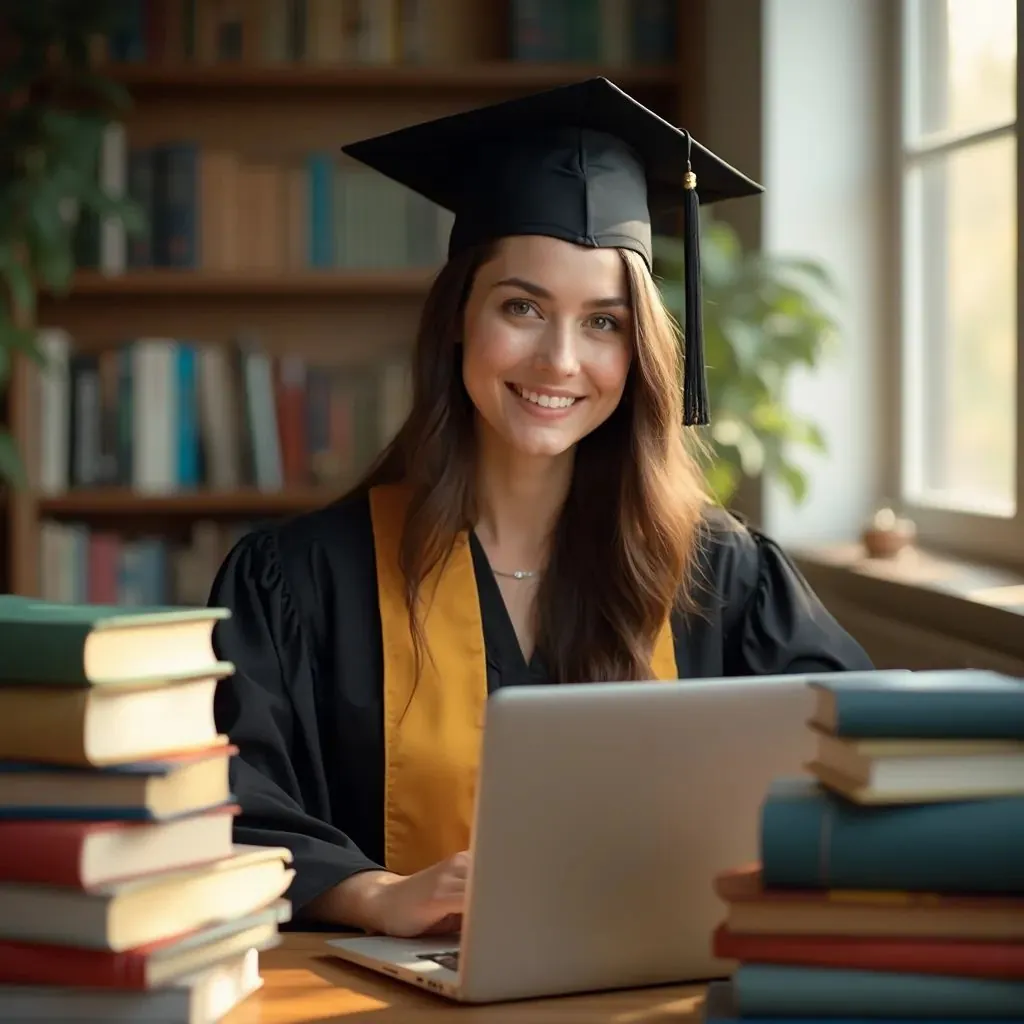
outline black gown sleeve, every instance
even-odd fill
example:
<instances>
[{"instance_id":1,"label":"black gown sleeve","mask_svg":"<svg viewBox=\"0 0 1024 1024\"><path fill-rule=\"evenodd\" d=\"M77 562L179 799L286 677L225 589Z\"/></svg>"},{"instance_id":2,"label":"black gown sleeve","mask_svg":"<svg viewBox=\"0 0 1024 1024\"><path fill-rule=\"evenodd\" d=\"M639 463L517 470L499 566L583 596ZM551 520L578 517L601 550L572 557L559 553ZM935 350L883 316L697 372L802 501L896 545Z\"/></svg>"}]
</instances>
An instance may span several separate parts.
<instances>
[{"instance_id":1,"label":"black gown sleeve","mask_svg":"<svg viewBox=\"0 0 1024 1024\"><path fill-rule=\"evenodd\" d=\"M329 789L322 764L312 763L299 739L300 733L295 694L313 693L311 649L271 530L248 535L237 544L218 571L208 604L231 609L231 617L218 623L213 638L218 658L235 663L235 674L219 684L215 700L215 717L219 731L239 748L230 768L231 786L241 812L234 823L236 843L288 847L292 852L296 874L288 894L296 918L308 902L352 875L367 869L380 869L345 834L325 821L329 811L315 806Z\"/></svg>"},{"instance_id":2,"label":"black gown sleeve","mask_svg":"<svg viewBox=\"0 0 1024 1024\"><path fill-rule=\"evenodd\" d=\"M841 671L867 671L874 667L866 652L828 611L785 551L771 537L735 519L725 530L717 530L717 573L721 592L725 595L724 663L727 675L765 675Z\"/></svg>"}]
</instances>

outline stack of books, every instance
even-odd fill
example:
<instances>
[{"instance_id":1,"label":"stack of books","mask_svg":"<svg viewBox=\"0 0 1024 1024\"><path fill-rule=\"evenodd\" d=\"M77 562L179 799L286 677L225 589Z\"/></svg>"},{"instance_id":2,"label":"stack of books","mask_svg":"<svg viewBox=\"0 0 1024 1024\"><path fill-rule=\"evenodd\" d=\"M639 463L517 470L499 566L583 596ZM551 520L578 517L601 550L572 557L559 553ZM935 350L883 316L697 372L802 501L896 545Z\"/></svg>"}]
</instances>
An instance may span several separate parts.
<instances>
[{"instance_id":1,"label":"stack of books","mask_svg":"<svg viewBox=\"0 0 1024 1024\"><path fill-rule=\"evenodd\" d=\"M813 682L815 709L810 723L817 749L805 777L775 779L761 808L759 864L731 867L716 878L715 887L728 912L712 938L715 955L738 964L730 979L710 986L704 1016L715 1024L757 1018L942 1020L1024 1018L1024 681L989 672L961 671L824 677Z\"/></svg>"},{"instance_id":2,"label":"stack of books","mask_svg":"<svg viewBox=\"0 0 1024 1024\"><path fill-rule=\"evenodd\" d=\"M215 730L214 691L233 666L216 660L212 641L214 624L228 613L217 609L133 609L48 603L0 594L0 935L0 1004L3 1020L171 1020L200 1024L218 1020L260 986L258 955L279 942L279 925L291 916L285 895L294 874L287 849L234 846L231 828L236 810L229 788L228 763L235 750Z\"/></svg>"}]
</instances>

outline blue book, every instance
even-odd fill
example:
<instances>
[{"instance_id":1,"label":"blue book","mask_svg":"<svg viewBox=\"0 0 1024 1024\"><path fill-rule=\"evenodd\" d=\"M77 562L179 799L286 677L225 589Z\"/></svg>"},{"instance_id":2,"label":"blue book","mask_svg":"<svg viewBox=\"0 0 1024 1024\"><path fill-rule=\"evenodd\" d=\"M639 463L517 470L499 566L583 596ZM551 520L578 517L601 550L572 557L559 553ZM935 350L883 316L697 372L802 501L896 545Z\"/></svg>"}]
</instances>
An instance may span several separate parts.
<instances>
[{"instance_id":1,"label":"blue book","mask_svg":"<svg viewBox=\"0 0 1024 1024\"><path fill-rule=\"evenodd\" d=\"M333 267L335 260L335 225L333 180L334 176L334 160L329 154L313 153L307 157L306 164L308 183L307 221L309 234L308 262L310 267L320 269Z\"/></svg>"},{"instance_id":2,"label":"blue book","mask_svg":"<svg viewBox=\"0 0 1024 1024\"><path fill-rule=\"evenodd\" d=\"M201 445L199 415L198 378L198 361L196 347L190 342L178 342L176 352L177 386L175 390L177 430L176 475L179 486L183 489L191 489L200 485L200 457Z\"/></svg>"},{"instance_id":3,"label":"blue book","mask_svg":"<svg viewBox=\"0 0 1024 1024\"><path fill-rule=\"evenodd\" d=\"M853 739L965 739L1024 740L1024 680L994 672L977 670L950 670L917 672L899 675L880 672L816 677L810 684L817 697L817 706L812 719L815 725L836 736Z\"/></svg>"},{"instance_id":4,"label":"blue book","mask_svg":"<svg viewBox=\"0 0 1024 1024\"><path fill-rule=\"evenodd\" d=\"M208 810L231 803L234 798L230 788L229 760L238 750L232 745L221 745L155 760L91 768L81 768L16 761L0 761L0 820L163 821Z\"/></svg>"},{"instance_id":5,"label":"blue book","mask_svg":"<svg viewBox=\"0 0 1024 1024\"><path fill-rule=\"evenodd\" d=\"M763 882L766 888L895 890L945 893L1024 894L1024 796L938 803L891 805L859 805L846 800L808 777L778 778L770 786L761 810L760 841Z\"/></svg>"}]
</instances>

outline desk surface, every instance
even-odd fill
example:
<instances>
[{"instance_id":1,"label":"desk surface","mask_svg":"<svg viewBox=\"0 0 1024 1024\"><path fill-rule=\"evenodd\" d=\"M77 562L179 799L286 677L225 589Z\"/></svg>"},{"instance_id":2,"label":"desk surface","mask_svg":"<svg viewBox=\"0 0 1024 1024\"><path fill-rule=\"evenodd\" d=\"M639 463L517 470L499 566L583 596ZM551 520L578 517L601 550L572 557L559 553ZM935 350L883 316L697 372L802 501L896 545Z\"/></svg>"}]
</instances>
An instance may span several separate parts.
<instances>
[{"instance_id":1,"label":"desk surface","mask_svg":"<svg viewBox=\"0 0 1024 1024\"><path fill-rule=\"evenodd\" d=\"M228 1015L222 1024L327 1024L331 1022L379 1024L424 1020L481 1024L519 1022L591 1024L651 1024L700 1020L703 986L674 986L480 1006L463 1006L331 957L325 943L329 933L286 933L280 947L262 954L260 960L265 986Z\"/></svg>"}]
</instances>

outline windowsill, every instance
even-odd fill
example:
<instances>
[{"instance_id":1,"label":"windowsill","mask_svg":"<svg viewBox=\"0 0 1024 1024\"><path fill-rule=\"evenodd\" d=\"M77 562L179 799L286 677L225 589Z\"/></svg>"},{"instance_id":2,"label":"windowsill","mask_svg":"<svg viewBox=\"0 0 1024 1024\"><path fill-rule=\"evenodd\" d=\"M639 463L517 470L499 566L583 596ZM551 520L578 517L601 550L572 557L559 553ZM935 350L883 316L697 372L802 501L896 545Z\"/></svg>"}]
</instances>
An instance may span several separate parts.
<instances>
[{"instance_id":1,"label":"windowsill","mask_svg":"<svg viewBox=\"0 0 1024 1024\"><path fill-rule=\"evenodd\" d=\"M1016 658L1024 658L1024 574L978 564L946 554L911 547L893 559L869 559L860 543L791 549L790 553L814 589L870 610L874 614L956 638Z\"/></svg>"}]
</instances>

